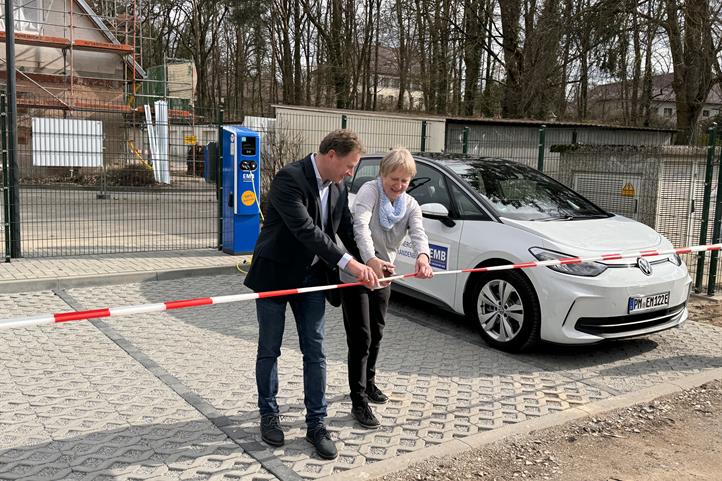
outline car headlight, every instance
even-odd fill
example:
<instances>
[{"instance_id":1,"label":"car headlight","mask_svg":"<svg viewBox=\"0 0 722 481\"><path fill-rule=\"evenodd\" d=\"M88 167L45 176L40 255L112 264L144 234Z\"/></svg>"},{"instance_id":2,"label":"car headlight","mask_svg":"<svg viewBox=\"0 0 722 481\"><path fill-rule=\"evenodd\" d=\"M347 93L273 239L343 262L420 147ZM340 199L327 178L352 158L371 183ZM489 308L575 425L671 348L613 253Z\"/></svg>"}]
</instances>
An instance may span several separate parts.
<instances>
[{"instance_id":1,"label":"car headlight","mask_svg":"<svg viewBox=\"0 0 722 481\"><path fill-rule=\"evenodd\" d=\"M571 275L587 277L594 277L599 275L607 269L605 265L595 262L589 263L569 264L545 266L557 272ZM556 260L573 257L569 255L541 248L537 247L533 247L528 250L535 258L541 261L552 260Z\"/></svg>"},{"instance_id":2,"label":"car headlight","mask_svg":"<svg viewBox=\"0 0 722 481\"><path fill-rule=\"evenodd\" d=\"M674 253L667 259L676 266L681 266L682 262L682 260L680 256L678 254Z\"/></svg>"}]
</instances>

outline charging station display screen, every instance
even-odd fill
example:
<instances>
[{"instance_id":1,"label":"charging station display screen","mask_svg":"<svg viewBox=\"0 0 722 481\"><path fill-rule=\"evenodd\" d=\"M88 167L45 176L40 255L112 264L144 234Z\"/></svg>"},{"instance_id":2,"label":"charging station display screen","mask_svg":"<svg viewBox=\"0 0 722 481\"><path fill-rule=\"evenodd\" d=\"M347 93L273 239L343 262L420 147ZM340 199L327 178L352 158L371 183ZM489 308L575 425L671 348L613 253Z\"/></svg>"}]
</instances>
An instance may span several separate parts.
<instances>
[{"instance_id":1,"label":"charging station display screen","mask_svg":"<svg viewBox=\"0 0 722 481\"><path fill-rule=\"evenodd\" d=\"M256 156L256 139L252 137L241 137L241 154L244 156Z\"/></svg>"}]
</instances>

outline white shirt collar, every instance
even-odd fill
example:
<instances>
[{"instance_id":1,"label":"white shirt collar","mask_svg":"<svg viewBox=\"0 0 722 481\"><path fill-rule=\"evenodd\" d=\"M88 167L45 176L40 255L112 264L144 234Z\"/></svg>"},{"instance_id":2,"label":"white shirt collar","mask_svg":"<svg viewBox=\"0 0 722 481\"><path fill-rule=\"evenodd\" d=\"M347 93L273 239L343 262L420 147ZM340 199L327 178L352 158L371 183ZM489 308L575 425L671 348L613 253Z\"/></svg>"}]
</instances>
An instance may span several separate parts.
<instances>
[{"instance_id":1,"label":"white shirt collar","mask_svg":"<svg viewBox=\"0 0 722 481\"><path fill-rule=\"evenodd\" d=\"M316 161L316 155L314 152L311 156L312 166L313 166L319 189L319 190L326 187L330 186L331 182L330 180L324 182L318 170L317 164Z\"/></svg>"}]
</instances>

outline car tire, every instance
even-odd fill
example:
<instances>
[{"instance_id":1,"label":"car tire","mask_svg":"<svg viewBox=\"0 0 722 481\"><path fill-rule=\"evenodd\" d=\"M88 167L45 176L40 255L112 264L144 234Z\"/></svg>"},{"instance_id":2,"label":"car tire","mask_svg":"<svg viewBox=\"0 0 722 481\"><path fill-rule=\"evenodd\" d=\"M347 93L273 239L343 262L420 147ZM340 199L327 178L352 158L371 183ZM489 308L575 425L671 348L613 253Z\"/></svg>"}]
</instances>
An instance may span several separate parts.
<instances>
[{"instance_id":1,"label":"car tire","mask_svg":"<svg viewBox=\"0 0 722 481\"><path fill-rule=\"evenodd\" d=\"M528 350L538 343L540 336L541 316L538 299L532 284L522 273L513 271L502 271L482 274L477 276L467 298L465 311L468 317L475 325L484 341L492 347L509 352L520 352Z\"/></svg>"}]
</instances>

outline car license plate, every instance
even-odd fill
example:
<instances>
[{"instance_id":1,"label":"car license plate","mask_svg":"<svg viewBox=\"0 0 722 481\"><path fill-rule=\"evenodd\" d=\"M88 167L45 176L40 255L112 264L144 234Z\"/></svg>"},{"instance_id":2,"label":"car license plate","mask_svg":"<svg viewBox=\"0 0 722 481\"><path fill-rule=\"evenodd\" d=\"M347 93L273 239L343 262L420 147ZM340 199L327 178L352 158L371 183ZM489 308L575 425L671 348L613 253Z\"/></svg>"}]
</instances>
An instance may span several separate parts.
<instances>
[{"instance_id":1,"label":"car license plate","mask_svg":"<svg viewBox=\"0 0 722 481\"><path fill-rule=\"evenodd\" d=\"M669 307L669 303L670 291L646 296L630 297L628 303L628 313L636 313L653 310L661 309Z\"/></svg>"}]
</instances>

